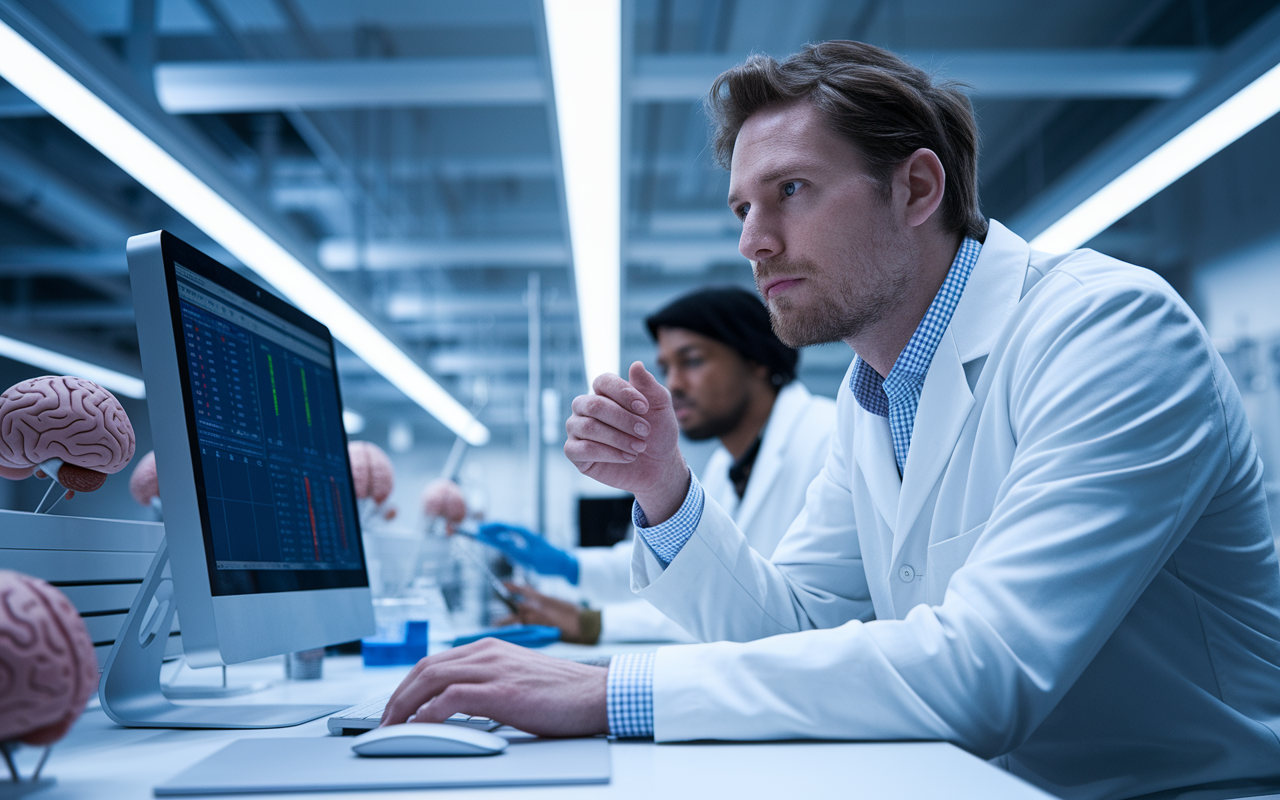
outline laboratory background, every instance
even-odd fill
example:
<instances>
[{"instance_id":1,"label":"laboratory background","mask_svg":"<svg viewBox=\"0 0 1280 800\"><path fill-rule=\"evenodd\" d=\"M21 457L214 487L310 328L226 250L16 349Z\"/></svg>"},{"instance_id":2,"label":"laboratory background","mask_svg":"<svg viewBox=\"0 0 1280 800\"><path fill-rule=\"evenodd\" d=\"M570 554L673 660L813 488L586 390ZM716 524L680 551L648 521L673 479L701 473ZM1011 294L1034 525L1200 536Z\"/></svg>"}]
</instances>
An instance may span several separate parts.
<instances>
[{"instance_id":1,"label":"laboratory background","mask_svg":"<svg viewBox=\"0 0 1280 800\"><path fill-rule=\"evenodd\" d=\"M155 445L151 420L176 410L149 406L127 240L163 229L328 326L333 337L343 425L351 450L377 637L390 619L409 643L410 623L426 620L437 652L517 609L499 582L510 579L574 604L581 598L570 581L510 563L474 539L476 527L494 520L541 533L554 547L608 546L630 534L631 497L580 474L563 453L571 404L602 373L624 374L635 360L660 373L645 317L701 287L755 287L750 264L738 251L741 223L726 205L730 175L716 162L703 102L716 76L755 53L784 58L807 43L846 38L881 46L964 88L980 125L979 189L982 213L1048 253L1087 247L1158 272L1199 315L1240 390L1262 460L1273 533L1280 543L1280 64L1280 0L621 0L578 5L548 0L0 0L0 391L37 376L81 376L113 392L137 437L132 458L114 462L101 487L65 498L58 484L9 468L4 399L0 397L0 571L20 552L15 511L101 521L164 522L163 504L130 481ZM148 545L84 545L72 535L27 560L61 586L160 583L148 570L163 528L140 525ZM803 348L796 377L812 394L835 398L854 354L838 343ZM276 647L269 677L276 683L320 677L325 650ZM135 596L101 611L81 609L101 667ZM359 641L329 647L329 673L364 700ZM466 507L459 537L424 502L441 479L455 481ZM109 768L110 757L78 750L60 768L74 780ZM126 742L91 702L84 742ZM183 667L179 625L174 622L162 670L166 690ZM680 441L692 471L700 473L719 441ZM143 552L126 581L109 573L110 548ZM163 777L156 766L129 787L148 792ZM428 649L425 633L415 656L394 663L405 670ZM719 774L752 776L725 761Z\"/></svg>"},{"instance_id":2,"label":"laboratory background","mask_svg":"<svg viewBox=\"0 0 1280 800\"><path fill-rule=\"evenodd\" d=\"M967 84L981 128L980 189L984 212L1029 240L1167 140L1170 121L1193 120L1210 97L1238 84L1263 46L1280 36L1280 7L1264 0L1140 0L1066 3L801 0L636 0L622 4L621 37L596 50L616 60L582 77L603 80L606 90L557 84L542 6L521 0L470 3L379 0L33 0L27 3L59 38L52 46L96 65L176 147L174 153L338 292L457 402L448 412L396 385L400 377L352 352L335 329L348 436L380 445L395 464L396 525L423 527L421 489L440 474L459 435L470 442L457 474L472 507L486 516L536 528L561 545L578 543L578 498L617 494L574 471L561 452L570 402L594 376L655 355L642 318L673 298L703 285L752 285L749 265L737 252L738 223L725 206L728 174L713 162L701 101L716 74L756 51L782 56L811 41L849 37L889 47L928 69ZM134 423L140 455L151 449L124 244L134 234L165 228L269 288L266 268L237 260L197 208L184 214L18 90L4 83L0 95L0 384L62 371L43 354L74 357L136 380L113 388ZM1157 271L1182 293L1205 322L1243 392L1265 465L1280 463L1280 122L1272 118L1236 139L1083 239L1072 240ZM153 513L129 498L126 470L52 513L145 519ZM838 343L804 350L798 376L815 393L834 396L851 354ZM46 485L0 480L0 508L34 510ZM695 471L712 447L685 443ZM1280 479L1268 474L1273 513L1280 503ZM564 145L574 135L590 143L572 151Z\"/></svg>"}]
</instances>

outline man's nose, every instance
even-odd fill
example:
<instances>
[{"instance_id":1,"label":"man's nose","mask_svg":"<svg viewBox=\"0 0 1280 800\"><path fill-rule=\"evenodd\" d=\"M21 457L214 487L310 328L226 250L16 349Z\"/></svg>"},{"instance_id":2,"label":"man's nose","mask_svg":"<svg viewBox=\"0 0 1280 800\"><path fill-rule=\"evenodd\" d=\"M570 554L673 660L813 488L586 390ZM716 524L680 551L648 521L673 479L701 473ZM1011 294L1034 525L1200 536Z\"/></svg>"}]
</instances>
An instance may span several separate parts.
<instances>
[{"instance_id":1,"label":"man's nose","mask_svg":"<svg viewBox=\"0 0 1280 800\"><path fill-rule=\"evenodd\" d=\"M744 222L739 245L739 252L748 260L754 262L764 261L776 256L781 252L782 247L780 238L767 221L759 215L748 214L747 218Z\"/></svg>"},{"instance_id":2,"label":"man's nose","mask_svg":"<svg viewBox=\"0 0 1280 800\"><path fill-rule=\"evenodd\" d=\"M682 372L679 368L671 368L666 372L664 383L669 392L675 397L684 394L685 383Z\"/></svg>"}]
</instances>

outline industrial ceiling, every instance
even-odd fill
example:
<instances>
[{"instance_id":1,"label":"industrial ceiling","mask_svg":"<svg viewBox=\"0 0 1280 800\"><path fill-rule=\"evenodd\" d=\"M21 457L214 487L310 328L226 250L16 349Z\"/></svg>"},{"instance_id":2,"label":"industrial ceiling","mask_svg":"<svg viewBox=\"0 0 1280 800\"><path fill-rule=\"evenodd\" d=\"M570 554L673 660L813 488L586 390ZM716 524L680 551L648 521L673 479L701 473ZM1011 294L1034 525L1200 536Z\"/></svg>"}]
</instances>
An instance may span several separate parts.
<instances>
[{"instance_id":1,"label":"industrial ceiling","mask_svg":"<svg viewBox=\"0 0 1280 800\"><path fill-rule=\"evenodd\" d=\"M542 386L556 391L549 416L567 415L569 399L586 388L542 3L526 0L361 0L0 0L0 11L30 15L69 49L88 54L149 114L198 148L269 226L284 236L491 430L497 445L520 446L528 437L531 329L539 339ZM967 83L982 127L981 192L985 212L1027 235L1036 233L1099 178L1129 162L1153 121L1178 111L1249 55L1251 42L1280 40L1278 3L1247 0L1084 0L1061 2L903 0L631 0L623 3L622 363L653 356L641 318L667 300L701 284L750 284L750 268L737 252L737 223L725 206L727 176L711 160L701 99L716 74L754 52L786 55L808 41L852 37L893 48L922 66ZM228 253L16 89L0 86L0 332L140 375L123 242L131 235L163 227L235 265ZM1223 239L1195 228L1197 194L1177 184L1094 239L1095 247L1163 272L1178 288ZM420 441L450 441L453 435L346 350L340 362L345 397L372 427L409 424ZM835 344L805 352L800 377L817 392L833 394L851 354ZM1274 183L1274 177L1232 174L1217 197ZM1274 215L1263 214L1241 237L1274 231ZM537 287L537 324L530 328L530 287Z\"/></svg>"}]
</instances>

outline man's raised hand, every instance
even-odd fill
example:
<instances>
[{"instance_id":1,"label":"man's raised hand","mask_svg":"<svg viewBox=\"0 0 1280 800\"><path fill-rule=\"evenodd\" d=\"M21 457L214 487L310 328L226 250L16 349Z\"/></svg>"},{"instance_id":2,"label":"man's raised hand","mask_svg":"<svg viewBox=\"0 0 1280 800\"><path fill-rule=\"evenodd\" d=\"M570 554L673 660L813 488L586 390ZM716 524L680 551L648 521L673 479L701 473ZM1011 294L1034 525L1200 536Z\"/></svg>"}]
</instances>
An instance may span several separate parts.
<instances>
[{"instance_id":1,"label":"man's raised hand","mask_svg":"<svg viewBox=\"0 0 1280 800\"><path fill-rule=\"evenodd\" d=\"M568 438L564 449L566 455L582 473L609 486L634 493L651 525L664 521L678 509L688 490L690 474L678 447L678 428L669 393L639 361L630 366L629 381L612 374L601 375L592 383L595 394L578 396L572 403L573 414L566 423Z\"/></svg>"}]
</instances>

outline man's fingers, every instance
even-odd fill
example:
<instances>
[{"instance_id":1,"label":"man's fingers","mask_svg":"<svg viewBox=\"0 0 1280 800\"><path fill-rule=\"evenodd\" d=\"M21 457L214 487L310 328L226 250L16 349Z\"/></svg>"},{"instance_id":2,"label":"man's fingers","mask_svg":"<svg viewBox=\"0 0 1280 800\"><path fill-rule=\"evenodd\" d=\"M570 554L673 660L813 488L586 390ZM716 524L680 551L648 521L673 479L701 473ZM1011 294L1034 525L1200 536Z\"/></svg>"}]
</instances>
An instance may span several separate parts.
<instances>
[{"instance_id":1,"label":"man's fingers","mask_svg":"<svg viewBox=\"0 0 1280 800\"><path fill-rule=\"evenodd\" d=\"M601 443L583 439L571 435L566 442L564 449L567 458L576 465L584 465L598 462L613 463L629 463L636 460L637 456L634 452L625 452Z\"/></svg>"},{"instance_id":2,"label":"man's fingers","mask_svg":"<svg viewBox=\"0 0 1280 800\"><path fill-rule=\"evenodd\" d=\"M593 381L592 387L596 395L614 400L620 407L631 411L637 414L645 414L649 409L649 400L644 393L617 375L607 373L599 376Z\"/></svg>"},{"instance_id":3,"label":"man's fingers","mask_svg":"<svg viewBox=\"0 0 1280 800\"><path fill-rule=\"evenodd\" d=\"M414 711L415 722L427 722L440 723L459 712L474 716L485 716L492 717L491 711L496 705L493 698L494 692L490 685L470 683L453 683Z\"/></svg>"},{"instance_id":4,"label":"man's fingers","mask_svg":"<svg viewBox=\"0 0 1280 800\"><path fill-rule=\"evenodd\" d=\"M433 663L411 680L406 679L388 703L381 721L382 725L402 724L421 707L453 685L467 681L485 682L493 680L496 676L491 668L483 661L470 659Z\"/></svg>"},{"instance_id":5,"label":"man's fingers","mask_svg":"<svg viewBox=\"0 0 1280 800\"><path fill-rule=\"evenodd\" d=\"M669 404L669 394L666 388L644 366L642 362L636 361L631 366L629 372L630 386L644 396L646 402L650 408L661 407Z\"/></svg>"},{"instance_id":6,"label":"man's fingers","mask_svg":"<svg viewBox=\"0 0 1280 800\"><path fill-rule=\"evenodd\" d=\"M381 725L396 724L405 721L415 708L431 698L423 692L431 692L431 681L443 673L444 667L451 662L463 660L483 663L493 643L487 639L463 646L451 648L441 653L421 659L413 668L393 693L384 709Z\"/></svg>"},{"instance_id":7,"label":"man's fingers","mask_svg":"<svg viewBox=\"0 0 1280 800\"><path fill-rule=\"evenodd\" d=\"M595 417L587 416L574 416L565 426L569 435L580 439L597 442L614 448L621 452L637 454L644 451L646 447L646 440L640 436L631 434ZM647 423L633 428L648 432Z\"/></svg>"},{"instance_id":8,"label":"man's fingers","mask_svg":"<svg viewBox=\"0 0 1280 800\"><path fill-rule=\"evenodd\" d=\"M641 438L648 436L650 429L649 423L641 416L627 410L612 398L596 395L580 395L574 399L571 405L573 415L567 425L581 419L594 419L617 430L630 437Z\"/></svg>"}]
</instances>

